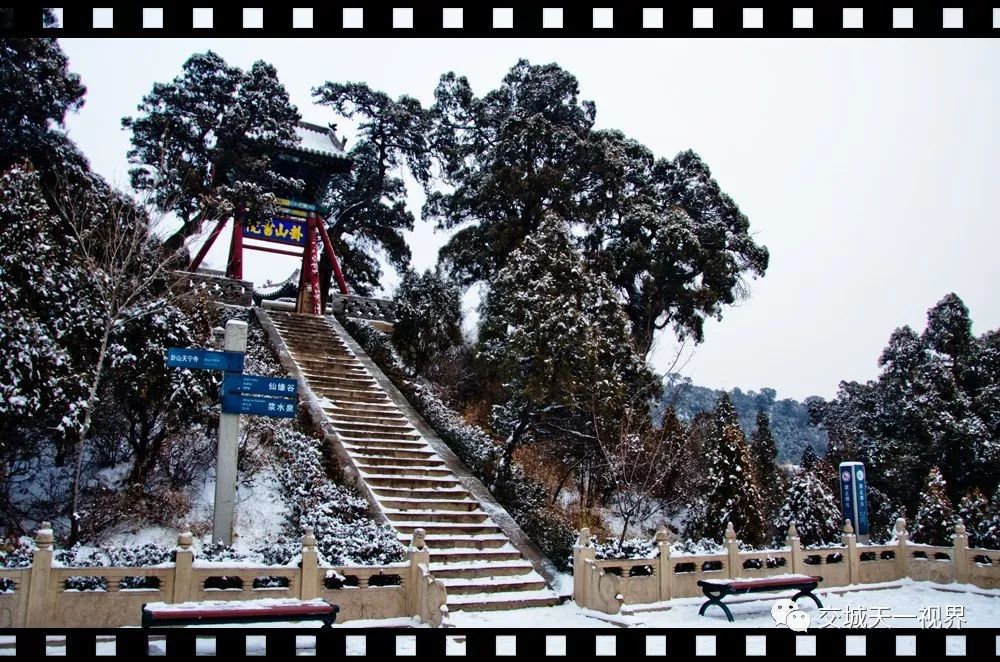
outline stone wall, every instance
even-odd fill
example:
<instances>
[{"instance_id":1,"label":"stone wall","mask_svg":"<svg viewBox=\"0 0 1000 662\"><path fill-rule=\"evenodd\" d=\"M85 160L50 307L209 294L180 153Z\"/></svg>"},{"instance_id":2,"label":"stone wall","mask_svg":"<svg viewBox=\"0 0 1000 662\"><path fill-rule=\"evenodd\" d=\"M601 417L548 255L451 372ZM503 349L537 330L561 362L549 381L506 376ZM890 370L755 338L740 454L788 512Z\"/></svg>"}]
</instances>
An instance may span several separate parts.
<instances>
[{"instance_id":1,"label":"stone wall","mask_svg":"<svg viewBox=\"0 0 1000 662\"><path fill-rule=\"evenodd\" d=\"M308 528L302 540L302 561L300 567L280 566L276 567L199 561L194 556L191 533L182 533L179 537L175 563L154 567L109 568L105 567L57 567L53 565L53 537L47 523L43 523L35 539L37 547L30 567L14 569L0 568L0 577L13 581L13 590L0 591L0 627L116 627L140 625L142 604L150 602L174 603L209 600L252 600L266 598L324 599L341 607L336 621L414 616L435 627L440 626L447 612L445 584L429 574L429 556L422 530L418 529L404 562L383 566L327 567L319 564L315 538ZM81 591L65 587L69 577L104 577L107 589ZM124 577L152 577L158 584L157 588L130 589L120 587ZM206 580L219 577L238 578L242 588L206 588ZM254 588L256 578L281 578L283 586L276 588Z\"/></svg>"},{"instance_id":2,"label":"stone wall","mask_svg":"<svg viewBox=\"0 0 1000 662\"><path fill-rule=\"evenodd\" d=\"M178 279L178 285L186 285L190 287L204 289L208 298L221 303L233 305L248 306L252 305L253 289L253 282L225 277L224 273L200 270L197 272L177 271L173 273Z\"/></svg>"},{"instance_id":3,"label":"stone wall","mask_svg":"<svg viewBox=\"0 0 1000 662\"><path fill-rule=\"evenodd\" d=\"M821 588L892 581L907 577L922 581L970 583L983 588L1000 588L1000 551L969 548L966 528L960 523L956 526L953 546L946 547L912 544L903 519L896 523L896 541L885 545L859 545L848 521L840 545L811 549L802 548L794 525L789 528L786 547L774 550L742 551L731 523L727 528L722 553L709 555L678 554L672 551L665 529L657 532L655 542L658 552L654 558L619 560L596 560L589 529L582 529L574 549L574 599L580 606L611 614L618 613L623 605L646 604L677 598L701 596L698 580L749 578L788 574L818 575L822 577Z\"/></svg>"}]
</instances>

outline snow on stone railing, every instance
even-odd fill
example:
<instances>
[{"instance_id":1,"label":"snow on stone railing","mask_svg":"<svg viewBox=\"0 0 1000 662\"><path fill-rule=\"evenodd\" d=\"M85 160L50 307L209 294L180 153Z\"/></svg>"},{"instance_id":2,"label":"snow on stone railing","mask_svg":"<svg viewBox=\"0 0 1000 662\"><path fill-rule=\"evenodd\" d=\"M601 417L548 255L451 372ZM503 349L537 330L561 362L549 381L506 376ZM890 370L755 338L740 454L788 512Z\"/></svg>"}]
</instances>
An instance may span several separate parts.
<instances>
[{"instance_id":1,"label":"snow on stone railing","mask_svg":"<svg viewBox=\"0 0 1000 662\"><path fill-rule=\"evenodd\" d=\"M772 577L788 574L818 575L824 578L821 587L841 586L892 581L907 577L917 580L966 583L985 588L1000 588L1000 550L969 549L966 528L960 521L956 524L952 547L914 544L910 542L904 519L898 519L893 541L883 545L859 545L850 522L845 523L840 545L803 548L793 522L788 528L785 548L769 550L743 550L731 522L727 526L721 553L714 554L678 554L672 548L665 529L661 526L654 539L655 552L650 558L614 559L597 559L589 528L581 529L573 554L574 599L580 606L608 613L618 613L622 605L655 603L675 598L701 596L698 580Z\"/></svg>"},{"instance_id":2,"label":"snow on stone railing","mask_svg":"<svg viewBox=\"0 0 1000 662\"><path fill-rule=\"evenodd\" d=\"M149 602L177 603L217 600L235 601L274 598L309 600L321 598L340 607L338 621L412 616L435 627L441 624L446 608L447 595L444 584L429 573L429 556L422 529L416 530L405 561L381 566L327 567L320 565L314 532L306 526L299 566L271 566L250 562L196 560L191 532L180 533L173 563L135 567L62 567L54 563L53 534L47 522L37 532L30 565L16 568L0 568L0 627L119 627L141 624L141 604Z\"/></svg>"}]
</instances>

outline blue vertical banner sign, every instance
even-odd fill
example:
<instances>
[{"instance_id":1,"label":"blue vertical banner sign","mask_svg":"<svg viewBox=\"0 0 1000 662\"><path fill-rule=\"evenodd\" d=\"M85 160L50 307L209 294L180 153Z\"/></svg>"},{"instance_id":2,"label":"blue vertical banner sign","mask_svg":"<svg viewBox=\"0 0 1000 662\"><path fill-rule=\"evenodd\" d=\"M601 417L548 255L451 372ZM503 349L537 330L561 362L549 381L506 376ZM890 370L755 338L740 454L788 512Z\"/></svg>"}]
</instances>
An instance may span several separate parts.
<instances>
[{"instance_id":1,"label":"blue vertical banner sign","mask_svg":"<svg viewBox=\"0 0 1000 662\"><path fill-rule=\"evenodd\" d=\"M844 462L839 465L839 473L843 518L851 521L856 535L868 537L869 532L868 507L865 468L862 462Z\"/></svg>"}]
</instances>

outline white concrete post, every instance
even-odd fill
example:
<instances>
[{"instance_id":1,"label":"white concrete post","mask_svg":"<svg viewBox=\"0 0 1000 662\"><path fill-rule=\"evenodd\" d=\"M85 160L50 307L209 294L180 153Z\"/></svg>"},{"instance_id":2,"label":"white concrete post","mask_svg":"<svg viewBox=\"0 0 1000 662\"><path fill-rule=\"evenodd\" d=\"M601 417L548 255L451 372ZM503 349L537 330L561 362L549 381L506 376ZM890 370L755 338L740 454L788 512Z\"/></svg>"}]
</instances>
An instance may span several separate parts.
<instances>
[{"instance_id":1,"label":"white concrete post","mask_svg":"<svg viewBox=\"0 0 1000 662\"><path fill-rule=\"evenodd\" d=\"M728 577L732 579L740 578L742 575L742 565L739 552L740 542L737 538L732 522L727 522L727 527L724 534L724 545L727 555Z\"/></svg>"},{"instance_id":2,"label":"white concrete post","mask_svg":"<svg viewBox=\"0 0 1000 662\"><path fill-rule=\"evenodd\" d=\"M860 560L857 548L857 541L854 529L850 519L846 519L841 537L842 543L847 549L847 556L849 571L849 582L851 585L860 583Z\"/></svg>"},{"instance_id":3,"label":"white concrete post","mask_svg":"<svg viewBox=\"0 0 1000 662\"><path fill-rule=\"evenodd\" d=\"M658 595L660 601L670 600L672 597L672 573L670 567L670 560L671 546L665 525L660 525L655 535L654 541L659 553L658 558L658 562L656 574L659 581L659 590Z\"/></svg>"},{"instance_id":4,"label":"white concrete post","mask_svg":"<svg viewBox=\"0 0 1000 662\"><path fill-rule=\"evenodd\" d=\"M590 529L584 526L579 532L578 539L574 545L573 577L574 589L573 599L581 607L588 608L591 577L590 565L586 562L595 558L596 552L591 541Z\"/></svg>"},{"instance_id":5,"label":"white concrete post","mask_svg":"<svg viewBox=\"0 0 1000 662\"><path fill-rule=\"evenodd\" d=\"M801 546L801 542L794 522L791 522L787 530L786 543L790 550L791 563L790 572L794 574L804 574L803 565L803 556Z\"/></svg>"},{"instance_id":6,"label":"white concrete post","mask_svg":"<svg viewBox=\"0 0 1000 662\"><path fill-rule=\"evenodd\" d=\"M953 560L955 567L955 575L957 583L967 583L969 580L969 562L968 535L967 530L963 522L959 520L954 527Z\"/></svg>"},{"instance_id":7,"label":"white concrete post","mask_svg":"<svg viewBox=\"0 0 1000 662\"><path fill-rule=\"evenodd\" d=\"M227 546L232 544L237 473L237 461L240 420L239 414L220 413L219 434L217 450L217 463L213 529L213 542L221 541ZM224 351L243 353L246 351L248 328L247 323L236 320L231 320L226 323Z\"/></svg>"}]
</instances>

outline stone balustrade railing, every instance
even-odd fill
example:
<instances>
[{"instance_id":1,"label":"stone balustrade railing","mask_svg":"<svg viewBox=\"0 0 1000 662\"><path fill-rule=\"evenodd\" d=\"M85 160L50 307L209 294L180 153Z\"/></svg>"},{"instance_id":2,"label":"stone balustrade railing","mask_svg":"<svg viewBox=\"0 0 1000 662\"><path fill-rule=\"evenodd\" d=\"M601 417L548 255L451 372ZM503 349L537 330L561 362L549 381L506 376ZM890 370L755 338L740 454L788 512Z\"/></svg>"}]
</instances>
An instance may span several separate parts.
<instances>
[{"instance_id":1,"label":"stone balustrade railing","mask_svg":"<svg viewBox=\"0 0 1000 662\"><path fill-rule=\"evenodd\" d=\"M949 547L920 545L910 542L904 519L897 520L894 543L881 545L858 544L850 523L846 523L840 546L803 549L793 523L789 528L785 548L754 551L742 550L731 523L727 527L722 552L715 554L681 554L672 550L665 530L658 531L654 541L657 552L652 558L597 560L589 529L582 529L574 549L574 600L581 606L610 614L618 613L623 605L648 604L676 598L701 596L698 580L717 578L750 578L789 574L807 574L823 576L822 588L892 581L907 577L918 580L967 583L986 588L1000 588L1000 551L969 548L967 532L962 522L955 527L954 544Z\"/></svg>"},{"instance_id":2,"label":"stone balustrade railing","mask_svg":"<svg viewBox=\"0 0 1000 662\"><path fill-rule=\"evenodd\" d=\"M382 566L330 567L320 565L314 535L309 527L302 539L302 559L299 567L258 565L197 560L190 532L179 535L175 562L155 567L59 567L53 563L53 534L47 523L43 523L35 538L36 546L29 568L0 568L0 627L115 627L140 625L142 604L149 602L175 603L208 600L248 600L266 598L324 599L340 607L337 621L415 616L436 628L447 613L445 585L429 573L429 555L421 529L416 531L404 562ZM73 588L82 584L92 590Z\"/></svg>"}]
</instances>

